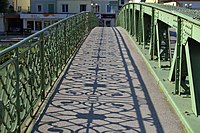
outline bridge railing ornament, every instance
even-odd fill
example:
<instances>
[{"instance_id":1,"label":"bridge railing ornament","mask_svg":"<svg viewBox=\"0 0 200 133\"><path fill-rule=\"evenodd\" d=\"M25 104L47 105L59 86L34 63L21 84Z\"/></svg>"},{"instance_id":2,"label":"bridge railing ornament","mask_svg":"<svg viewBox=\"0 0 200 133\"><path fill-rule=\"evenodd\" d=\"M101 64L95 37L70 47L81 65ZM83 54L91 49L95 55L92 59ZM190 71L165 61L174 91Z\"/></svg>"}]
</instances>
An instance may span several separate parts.
<instances>
[{"instance_id":1,"label":"bridge railing ornament","mask_svg":"<svg viewBox=\"0 0 200 133\"><path fill-rule=\"evenodd\" d=\"M148 50L149 58L152 62L157 62L157 66L153 68L157 68L162 71L167 70L168 78L169 81L175 84L173 93L176 95L191 97L191 108L193 112L196 116L200 115L200 84L199 80L200 76L200 68L199 64L200 58L200 11L198 10L194 10L160 4L140 3L130 3L123 6L118 14L116 22L118 26L120 26L127 30L132 37L138 42L137 44L141 46L143 51ZM172 37L177 38L174 40L175 44L172 43ZM175 33L175 35L172 34Z\"/></svg>"},{"instance_id":2,"label":"bridge railing ornament","mask_svg":"<svg viewBox=\"0 0 200 133\"><path fill-rule=\"evenodd\" d=\"M64 69L66 65L75 52L81 44L81 43L93 28L98 25L97 17L93 14L88 12L84 12L79 14L75 15L57 22L42 30L30 36L18 43L0 52L0 132L4 133L9 132L26 132L27 128L38 109L56 82L59 76Z\"/></svg>"}]
</instances>

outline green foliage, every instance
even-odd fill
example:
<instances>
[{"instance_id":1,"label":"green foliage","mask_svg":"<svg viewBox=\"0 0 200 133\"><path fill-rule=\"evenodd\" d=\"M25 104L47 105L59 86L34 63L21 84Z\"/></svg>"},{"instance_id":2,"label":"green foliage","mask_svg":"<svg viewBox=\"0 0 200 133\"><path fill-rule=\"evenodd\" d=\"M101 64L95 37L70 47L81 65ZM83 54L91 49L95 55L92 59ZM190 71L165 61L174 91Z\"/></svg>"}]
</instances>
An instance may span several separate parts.
<instances>
[{"instance_id":1,"label":"green foliage","mask_svg":"<svg viewBox=\"0 0 200 133\"><path fill-rule=\"evenodd\" d=\"M0 57L0 65L4 63L13 57L14 53L14 50L11 51ZM0 51L5 49L8 47L6 46L0 46ZM23 48L19 48L19 52L23 51L25 49Z\"/></svg>"},{"instance_id":2,"label":"green foliage","mask_svg":"<svg viewBox=\"0 0 200 133\"><path fill-rule=\"evenodd\" d=\"M5 49L6 48L8 47L6 46L0 46L0 51Z\"/></svg>"},{"instance_id":3,"label":"green foliage","mask_svg":"<svg viewBox=\"0 0 200 133\"><path fill-rule=\"evenodd\" d=\"M9 3L8 0L0 0L0 13L3 13L7 12L8 7Z\"/></svg>"},{"instance_id":4,"label":"green foliage","mask_svg":"<svg viewBox=\"0 0 200 133\"><path fill-rule=\"evenodd\" d=\"M9 53L5 55L3 55L0 59L0 64L2 64L8 60L9 60L10 57L11 59L11 54ZM7 48L6 46L1 46L0 48L0 52L1 51ZM12 54L13 54L13 53L12 52Z\"/></svg>"}]
</instances>

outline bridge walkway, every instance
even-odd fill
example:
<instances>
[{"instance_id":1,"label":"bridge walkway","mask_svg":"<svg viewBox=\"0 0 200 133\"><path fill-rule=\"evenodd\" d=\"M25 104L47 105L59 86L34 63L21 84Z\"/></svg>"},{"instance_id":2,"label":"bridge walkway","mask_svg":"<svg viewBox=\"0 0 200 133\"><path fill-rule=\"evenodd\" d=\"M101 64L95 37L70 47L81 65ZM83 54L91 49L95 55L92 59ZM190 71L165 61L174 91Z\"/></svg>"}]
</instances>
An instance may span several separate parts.
<instances>
[{"instance_id":1,"label":"bridge walkway","mask_svg":"<svg viewBox=\"0 0 200 133\"><path fill-rule=\"evenodd\" d=\"M184 132L181 123L166 100L162 92L160 92L157 84L144 62L132 44L132 43L128 36L122 28L102 27L96 27L89 35L70 64L69 68L65 73L59 85L53 94L41 116L37 121L32 132L36 133L45 132L59 132L102 133L108 133L112 132L117 133L122 133L147 132L152 133L156 132L179 133Z\"/></svg>"}]
</instances>

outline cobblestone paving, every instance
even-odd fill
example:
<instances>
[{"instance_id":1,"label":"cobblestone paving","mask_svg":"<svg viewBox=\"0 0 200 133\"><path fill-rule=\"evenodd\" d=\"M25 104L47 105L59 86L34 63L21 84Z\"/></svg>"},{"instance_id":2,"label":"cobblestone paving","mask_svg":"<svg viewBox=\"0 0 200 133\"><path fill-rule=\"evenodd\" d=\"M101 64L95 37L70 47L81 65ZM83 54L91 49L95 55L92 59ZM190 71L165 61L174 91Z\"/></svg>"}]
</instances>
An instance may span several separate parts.
<instances>
[{"instance_id":1,"label":"cobblestone paving","mask_svg":"<svg viewBox=\"0 0 200 133\"><path fill-rule=\"evenodd\" d=\"M164 109L161 115L165 115L170 118L165 120L163 124L152 102L147 89L148 88L144 83L139 71L137 67L134 63L134 59L129 52L125 43L118 29L109 27L105 28L99 27L93 30L80 49L64 77L47 107L39 119L32 132L41 132L48 133L46 132L81 133L128 133L147 132L151 133L158 132L160 133L165 132L182 132L180 124L173 115L170 116L171 111L167 103L162 103L164 97L158 95L163 95L158 90L156 84L153 87L157 89L156 95L163 105ZM168 124L167 127L163 127L164 124ZM152 81L155 79L150 79L150 83Z\"/></svg>"}]
</instances>

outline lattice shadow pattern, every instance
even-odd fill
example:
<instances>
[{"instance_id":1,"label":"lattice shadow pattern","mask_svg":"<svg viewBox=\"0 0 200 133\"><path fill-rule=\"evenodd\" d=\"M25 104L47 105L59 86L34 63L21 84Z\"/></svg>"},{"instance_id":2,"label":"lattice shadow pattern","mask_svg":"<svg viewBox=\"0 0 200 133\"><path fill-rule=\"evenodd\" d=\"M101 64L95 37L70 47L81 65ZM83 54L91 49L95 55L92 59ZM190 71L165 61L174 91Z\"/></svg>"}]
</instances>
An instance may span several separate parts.
<instances>
[{"instance_id":1,"label":"lattice shadow pattern","mask_svg":"<svg viewBox=\"0 0 200 133\"><path fill-rule=\"evenodd\" d=\"M86 40L78 52L69 69L64 76L59 86L49 102L47 107L35 126L33 132L59 132L102 133L113 132L117 133L130 132L130 133L137 132L145 132L149 130L156 132L163 132L163 130L147 91L146 87L136 66L133 59L128 51L123 39L119 32L113 28L95 28L90 36Z\"/></svg>"}]
</instances>

